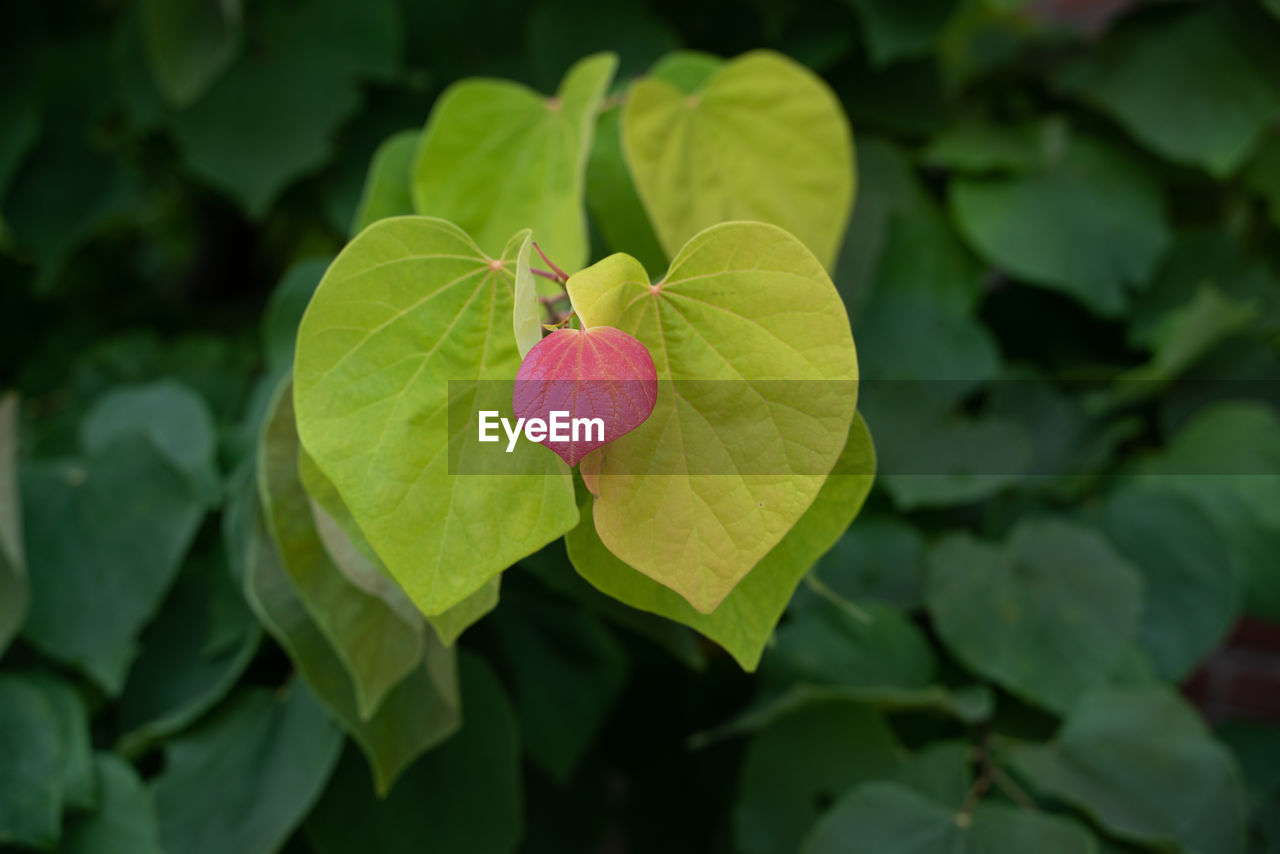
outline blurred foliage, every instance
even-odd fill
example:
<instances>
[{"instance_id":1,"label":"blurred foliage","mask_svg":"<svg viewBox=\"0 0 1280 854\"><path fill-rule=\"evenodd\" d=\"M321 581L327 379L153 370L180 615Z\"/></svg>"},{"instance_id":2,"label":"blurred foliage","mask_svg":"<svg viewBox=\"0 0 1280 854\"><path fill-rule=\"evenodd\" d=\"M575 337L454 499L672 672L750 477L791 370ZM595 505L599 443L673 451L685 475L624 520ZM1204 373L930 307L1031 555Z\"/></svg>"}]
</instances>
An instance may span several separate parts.
<instances>
[{"instance_id":1,"label":"blurred foliage","mask_svg":"<svg viewBox=\"0 0 1280 854\"><path fill-rule=\"evenodd\" d=\"M745 3L339 0L82 0L68 4L6 3L0 16L0 388L18 392L0 399L0 846L81 852L779 852L1280 852L1280 723L1204 720L1178 690L1242 619L1280 622L1280 5L1272 0L751 0ZM618 89L643 75L656 98L696 89L717 63L761 47L789 55L824 78L851 118L857 155L856 204L834 265L868 383L861 401L882 471L858 519L821 559L800 547L778 573L809 574L771 637L771 614L687 628L600 594L567 559L599 547L581 530L505 573L501 602L447 653L344 531L343 508L322 501L305 457L276 471L257 467L258 439L290 367L297 322L330 260L363 224L413 206L406 179L436 96L465 77L505 77L549 94L576 60L605 49L619 54ZM653 230L629 177L619 99L605 99L585 181L594 260L622 243L657 276L676 226ZM665 614L680 608L651 590L617 588L622 601ZM495 607L496 586L458 619L463 627ZM281 419L268 440L293 449L292 419Z\"/></svg>"}]
</instances>

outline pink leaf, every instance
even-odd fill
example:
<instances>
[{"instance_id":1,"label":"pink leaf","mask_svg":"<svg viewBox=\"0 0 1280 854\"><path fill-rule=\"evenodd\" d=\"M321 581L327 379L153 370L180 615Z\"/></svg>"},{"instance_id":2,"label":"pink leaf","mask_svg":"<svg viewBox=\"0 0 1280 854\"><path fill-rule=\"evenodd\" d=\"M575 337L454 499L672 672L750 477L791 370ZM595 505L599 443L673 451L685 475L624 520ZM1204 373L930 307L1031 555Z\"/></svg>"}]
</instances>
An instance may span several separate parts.
<instances>
[{"instance_id":1,"label":"pink leaf","mask_svg":"<svg viewBox=\"0 0 1280 854\"><path fill-rule=\"evenodd\" d=\"M554 413L568 413L558 419L569 426L554 436L549 433L541 442L573 467L586 454L621 437L642 424L652 412L656 403L657 381L653 360L643 343L613 327L600 326L584 330L560 329L545 337L527 353L517 373L513 398L515 416L528 420L537 418L551 426Z\"/></svg>"}]
</instances>

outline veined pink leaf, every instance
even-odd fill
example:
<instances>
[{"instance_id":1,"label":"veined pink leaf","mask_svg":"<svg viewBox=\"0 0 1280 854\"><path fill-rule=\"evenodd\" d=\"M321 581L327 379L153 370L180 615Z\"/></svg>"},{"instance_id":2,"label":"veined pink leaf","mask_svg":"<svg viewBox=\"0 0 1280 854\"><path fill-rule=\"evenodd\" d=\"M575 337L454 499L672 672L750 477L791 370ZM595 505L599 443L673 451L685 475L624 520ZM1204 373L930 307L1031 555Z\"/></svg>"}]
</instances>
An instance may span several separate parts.
<instances>
[{"instance_id":1,"label":"veined pink leaf","mask_svg":"<svg viewBox=\"0 0 1280 854\"><path fill-rule=\"evenodd\" d=\"M518 418L543 420L551 427L554 413L568 413L555 418L567 427L554 434L550 430L541 442L573 467L586 454L621 437L642 424L654 410L657 393L656 371L651 355L639 340L615 328L601 326L583 330L560 329L545 337L527 353L517 373L513 397L514 412Z\"/></svg>"}]
</instances>

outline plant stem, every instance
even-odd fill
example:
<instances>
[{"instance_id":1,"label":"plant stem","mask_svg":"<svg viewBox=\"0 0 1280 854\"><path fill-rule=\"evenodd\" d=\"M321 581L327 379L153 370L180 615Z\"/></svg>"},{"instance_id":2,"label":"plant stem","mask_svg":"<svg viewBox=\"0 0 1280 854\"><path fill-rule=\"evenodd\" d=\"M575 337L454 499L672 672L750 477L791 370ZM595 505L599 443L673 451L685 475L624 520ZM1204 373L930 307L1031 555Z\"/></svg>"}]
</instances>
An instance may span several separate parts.
<instances>
[{"instance_id":1,"label":"plant stem","mask_svg":"<svg viewBox=\"0 0 1280 854\"><path fill-rule=\"evenodd\" d=\"M551 269L556 275L558 281L562 284L568 281L569 275L566 273L547 257L536 241L531 244L535 250L543 260Z\"/></svg>"}]
</instances>

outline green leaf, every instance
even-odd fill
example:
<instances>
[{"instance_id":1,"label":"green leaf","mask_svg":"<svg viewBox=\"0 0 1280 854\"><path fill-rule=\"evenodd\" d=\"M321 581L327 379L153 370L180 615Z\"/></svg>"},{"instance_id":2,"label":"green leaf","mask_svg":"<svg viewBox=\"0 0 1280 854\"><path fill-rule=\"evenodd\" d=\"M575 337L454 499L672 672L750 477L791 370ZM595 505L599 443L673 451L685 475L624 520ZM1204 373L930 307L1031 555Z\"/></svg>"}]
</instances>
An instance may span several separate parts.
<instances>
[{"instance_id":1,"label":"green leaf","mask_svg":"<svg viewBox=\"0 0 1280 854\"><path fill-rule=\"evenodd\" d=\"M614 54L599 54L583 60L570 69L555 97L547 98L522 85L503 81L475 79L454 84L438 99L423 134L414 165L412 193L416 212L452 221L471 235L485 252L499 253L513 233L531 227L540 246L560 267L573 272L587 263L589 250L584 207L585 175L597 110L618 63Z\"/></svg>"},{"instance_id":2,"label":"green leaf","mask_svg":"<svg viewBox=\"0 0 1280 854\"><path fill-rule=\"evenodd\" d=\"M1000 684L1018 697L1055 711L1066 710L1082 691L1105 681L1119 663L1121 654L1137 631L1142 601L1141 575L1096 533L1062 520L1022 521L999 548L958 532L943 539L930 553L925 599L936 629L946 647L968 667Z\"/></svg>"},{"instance_id":3,"label":"green leaf","mask_svg":"<svg viewBox=\"0 0 1280 854\"><path fill-rule=\"evenodd\" d=\"M330 161L336 129L361 105L360 76L386 77L397 71L401 31L396 3L384 0L352 4L336 0L303 0L295 3L271 5L250 20L259 22L261 48L248 52L219 79L202 98L175 115L171 125L191 172L232 196L255 218L261 218L286 185Z\"/></svg>"},{"instance_id":4,"label":"green leaf","mask_svg":"<svg viewBox=\"0 0 1280 854\"><path fill-rule=\"evenodd\" d=\"M928 55L932 52L956 4L954 0L918 0L918 2L902 3L895 0L845 0L857 12L862 23L872 63L878 66L886 65L898 60Z\"/></svg>"},{"instance_id":5,"label":"green leaf","mask_svg":"<svg viewBox=\"0 0 1280 854\"><path fill-rule=\"evenodd\" d=\"M82 696L71 684L49 673L34 672L25 675L27 682L44 696L59 733L62 757L62 801L68 808L90 809L97 803L98 796L93 765L89 713Z\"/></svg>"},{"instance_id":6,"label":"green leaf","mask_svg":"<svg viewBox=\"0 0 1280 854\"><path fill-rule=\"evenodd\" d=\"M892 774L892 782L904 784L930 800L957 810L961 809L973 783L973 761L975 754L974 746L965 741L934 741L926 744Z\"/></svg>"},{"instance_id":7,"label":"green leaf","mask_svg":"<svg viewBox=\"0 0 1280 854\"><path fill-rule=\"evenodd\" d=\"M1206 5L1137 21L1107 40L1076 68L1068 68L1062 82L1112 116L1142 143L1170 160L1201 166L1220 178L1233 173L1250 153L1263 131L1280 115L1280 59L1274 49L1280 26L1257 9L1257 3L1227 3Z\"/></svg>"},{"instance_id":8,"label":"green leaf","mask_svg":"<svg viewBox=\"0 0 1280 854\"><path fill-rule=\"evenodd\" d=\"M726 61L718 56L698 51L686 50L676 50L667 54L657 61L649 71L649 75L672 85L685 94L691 94L705 86L709 79L725 66Z\"/></svg>"},{"instance_id":9,"label":"green leaf","mask_svg":"<svg viewBox=\"0 0 1280 854\"><path fill-rule=\"evenodd\" d=\"M29 150L39 137L40 123L38 94L27 87L9 87L0 99L0 141L0 200L3 198L11 180ZM13 69L5 67L6 73L13 73Z\"/></svg>"},{"instance_id":10,"label":"green leaf","mask_svg":"<svg viewBox=\"0 0 1280 854\"><path fill-rule=\"evenodd\" d=\"M221 477L216 463L217 435L213 417L207 405L199 395L180 383L162 380L157 382L117 387L97 401L81 425L81 446L90 456L101 453L119 438L130 435L145 435L173 466L187 474L195 491L213 504L217 502L221 486Z\"/></svg>"},{"instance_id":11,"label":"green leaf","mask_svg":"<svg viewBox=\"0 0 1280 854\"><path fill-rule=\"evenodd\" d=\"M370 224L380 219L414 213L411 188L414 160L422 134L416 130L405 130L392 135L379 145L372 158L349 234L352 238Z\"/></svg>"},{"instance_id":12,"label":"green leaf","mask_svg":"<svg viewBox=\"0 0 1280 854\"><path fill-rule=\"evenodd\" d=\"M728 721L709 730L695 734L689 741L691 747L700 748L734 736L757 732L792 714L809 707L841 702L867 706L886 713L927 711L945 715L965 724L979 724L990 719L996 703L993 693L986 685L971 685L952 690L938 685L914 688L795 684L779 693L762 698Z\"/></svg>"},{"instance_id":13,"label":"green leaf","mask_svg":"<svg viewBox=\"0 0 1280 854\"><path fill-rule=\"evenodd\" d=\"M461 732L413 765L384 799L376 799L356 756L349 750L305 827L307 840L318 854L414 854L428 850L436 854L513 854L521 837L523 822L519 731L514 714L495 676L480 658L465 652L459 662L466 718Z\"/></svg>"},{"instance_id":14,"label":"green leaf","mask_svg":"<svg viewBox=\"0 0 1280 854\"><path fill-rule=\"evenodd\" d=\"M1017 124L996 123L980 120L963 120L937 134L921 154L922 162L932 167L972 174L995 172L1026 172L1061 157L1061 148L1067 143L1067 127L1062 121L1047 119L1042 121Z\"/></svg>"},{"instance_id":15,"label":"green leaf","mask_svg":"<svg viewBox=\"0 0 1280 854\"><path fill-rule=\"evenodd\" d=\"M983 295L986 285L984 268L961 241L944 214L932 203L917 212L895 214L889 221L887 235L872 284L876 299L911 299L928 304L930 311L955 318L968 319ZM865 311L857 315L860 324L865 322Z\"/></svg>"},{"instance_id":16,"label":"green leaf","mask_svg":"<svg viewBox=\"0 0 1280 854\"><path fill-rule=\"evenodd\" d=\"M312 509L317 531L330 557L345 574L354 579L370 579L374 586L380 587L391 575L366 539L333 484L319 469L312 458L303 449L299 455L299 473L301 481L313 502ZM442 613L426 617L436 634L446 646L452 646L464 631L494 609L499 602L501 576L493 576L478 590Z\"/></svg>"},{"instance_id":17,"label":"green leaf","mask_svg":"<svg viewBox=\"0 0 1280 854\"><path fill-rule=\"evenodd\" d=\"M726 223L699 234L676 256L665 280L653 287L636 259L616 254L569 278L568 291L583 326L610 326L637 337L652 353L660 382L656 410L642 426L594 454L600 474L593 514L596 530L607 547L624 562L679 593L701 613L710 613L803 516L843 449L856 404L857 359L839 295L815 257L795 238L776 227L761 223ZM730 413L721 404L727 380L743 384ZM702 478L688 469L690 458L707 467ZM659 527L633 525L636 518L662 520Z\"/></svg>"},{"instance_id":18,"label":"green leaf","mask_svg":"<svg viewBox=\"0 0 1280 854\"><path fill-rule=\"evenodd\" d=\"M19 402L16 394L0 395L0 658L20 630L27 614L30 598L22 531L21 507L18 486L18 424Z\"/></svg>"},{"instance_id":19,"label":"green leaf","mask_svg":"<svg viewBox=\"0 0 1280 854\"><path fill-rule=\"evenodd\" d=\"M196 100L236 58L242 43L240 0L190 0L186 2L169 2L165 0L144 0L139 7L149 63L158 87L170 103L181 106Z\"/></svg>"},{"instance_id":20,"label":"green leaf","mask_svg":"<svg viewBox=\"0 0 1280 854\"><path fill-rule=\"evenodd\" d=\"M1024 811L1013 806L980 804L971 814L958 812L896 782L871 782L854 789L831 809L805 838L801 854L980 854L991 852L1035 851L1039 854L1094 854L1098 851L1092 837L1080 824L1062 817Z\"/></svg>"},{"instance_id":21,"label":"green leaf","mask_svg":"<svg viewBox=\"0 0 1280 854\"><path fill-rule=\"evenodd\" d=\"M847 531L819 561L814 570L817 577L838 595L858 603L868 600L882 601L905 610L917 610L923 603L925 541L921 533L907 523L895 517L864 517Z\"/></svg>"},{"instance_id":22,"label":"green leaf","mask_svg":"<svg viewBox=\"0 0 1280 854\"><path fill-rule=\"evenodd\" d=\"M30 463L23 469L21 482L29 564L39 570L31 574L32 602L23 637L50 657L83 671L111 696L119 693L136 651L135 638L157 610L178 570L204 513L203 502L192 492L188 479L143 435L124 436L85 460Z\"/></svg>"},{"instance_id":23,"label":"green leaf","mask_svg":"<svg viewBox=\"0 0 1280 854\"><path fill-rule=\"evenodd\" d=\"M666 258L635 187L623 153L621 129L622 106L614 105L600 113L588 162L586 178L586 200L594 222L612 251L627 253L639 260L652 277L666 270Z\"/></svg>"},{"instance_id":24,"label":"green leaf","mask_svg":"<svg viewBox=\"0 0 1280 854\"><path fill-rule=\"evenodd\" d=\"M265 532L254 534L244 585L246 599L266 629L288 653L302 677L360 747L369 761L377 794L385 795L402 772L422 754L451 736L462 722L454 653L427 634L423 660L389 692L372 717L363 720L358 711L355 687L346 667L304 605Z\"/></svg>"},{"instance_id":25,"label":"green leaf","mask_svg":"<svg viewBox=\"0 0 1280 854\"><path fill-rule=\"evenodd\" d=\"M0 674L0 766L6 770L0 776L0 842L49 848L58 840L63 802L64 754L59 723L51 705L42 691L25 678L11 674Z\"/></svg>"},{"instance_id":26,"label":"green leaf","mask_svg":"<svg viewBox=\"0 0 1280 854\"><path fill-rule=\"evenodd\" d=\"M522 360L543 337L543 309L531 269L532 240L531 233L526 231L517 256L513 292L514 305L513 312L513 330L519 352Z\"/></svg>"},{"instance_id":27,"label":"green leaf","mask_svg":"<svg viewBox=\"0 0 1280 854\"><path fill-rule=\"evenodd\" d=\"M1237 560L1244 564L1247 579L1246 611L1265 619L1280 620L1280 574L1274 557L1280 546L1280 479L1274 475L1280 470L1280 419L1273 408L1259 402L1223 401L1202 408L1161 452L1149 455L1138 464L1141 471L1151 474L1158 486L1175 489L1203 510L1214 522Z\"/></svg>"},{"instance_id":28,"label":"green leaf","mask_svg":"<svg viewBox=\"0 0 1280 854\"><path fill-rule=\"evenodd\" d=\"M533 443L523 443L508 457L530 475L450 475L448 410L469 411L483 380L511 380L521 361L510 322L513 309L512 269L522 241L512 241L500 262L492 262L457 226L430 218L406 217L379 221L360 234L330 267L302 321L295 372L297 419L302 445L336 487L358 526L390 572L423 612L435 616L464 600L505 568L571 529L577 520L571 476L553 453Z\"/></svg>"},{"instance_id":29,"label":"green leaf","mask_svg":"<svg viewBox=\"0 0 1280 854\"><path fill-rule=\"evenodd\" d=\"M299 324L307 306L332 260L329 256L300 261L290 266L269 297L261 322L261 337L269 374L279 377L289 369L293 361Z\"/></svg>"},{"instance_id":30,"label":"green leaf","mask_svg":"<svg viewBox=\"0 0 1280 854\"><path fill-rule=\"evenodd\" d=\"M299 475L299 446L294 417L291 383L281 383L263 431L258 460L259 494L268 525L284 565L309 613L346 666L355 690L360 718L369 719L390 690L420 664L424 652L426 624L406 596L392 581L367 563L358 576L351 572L356 562L336 563L322 538L320 520L313 516L312 506Z\"/></svg>"},{"instance_id":31,"label":"green leaf","mask_svg":"<svg viewBox=\"0 0 1280 854\"><path fill-rule=\"evenodd\" d=\"M221 552L216 550L193 556L177 579L158 616L140 636L140 654L132 666L119 702L119 727L123 733L116 747L120 752L134 756L158 740L184 729L220 701L233 687L258 650L261 632L232 578Z\"/></svg>"},{"instance_id":32,"label":"green leaf","mask_svg":"<svg viewBox=\"0 0 1280 854\"><path fill-rule=\"evenodd\" d=\"M605 547L595 529L592 498L584 494L580 507L581 523L564 537L574 570L603 593L636 608L657 614L691 627L727 650L744 670L753 671L774 629L801 578L855 518L873 484L875 462L871 439L860 416L855 416L844 450L810 507L784 536L709 615L697 611L677 593L624 563Z\"/></svg>"},{"instance_id":33,"label":"green leaf","mask_svg":"<svg viewBox=\"0 0 1280 854\"><path fill-rule=\"evenodd\" d=\"M1137 389L1158 389L1176 378L1226 339L1255 328L1258 312L1256 304L1224 296L1218 288L1203 283L1190 301L1165 315L1150 334L1154 354L1148 362L1124 373L1119 382L1137 382Z\"/></svg>"},{"instance_id":34,"label":"green leaf","mask_svg":"<svg viewBox=\"0 0 1280 854\"><path fill-rule=\"evenodd\" d=\"M854 197L853 144L848 122L834 94L817 76L799 64L771 51L753 51L725 64L690 94L654 75L637 81L629 92L622 120L623 150L637 189L665 253L672 257L700 231L728 220L759 220L777 225L797 235L829 270L833 266Z\"/></svg>"},{"instance_id":35,"label":"green leaf","mask_svg":"<svg viewBox=\"0 0 1280 854\"><path fill-rule=\"evenodd\" d=\"M1107 688L1087 693L1074 705L1052 744L1013 747L1008 755L1017 771L1043 794L1078 807L1112 835L1138 843L1177 846L1179 851L1242 854L1245 850L1245 798L1240 773L1227 749L1212 739L1195 711L1165 686Z\"/></svg>"},{"instance_id":36,"label":"green leaf","mask_svg":"<svg viewBox=\"0 0 1280 854\"><path fill-rule=\"evenodd\" d=\"M979 362L973 359L962 375L944 367L940 351L920 358L918 367L906 358L903 369L918 371L932 362L944 380L931 379L927 373L897 374L886 382L868 382L859 402L871 428L878 437L883 486L901 510L969 503L989 497L1021 481L1030 468L1034 449L1033 438L1019 421L997 415L972 415L962 406L964 396L981 386L981 378L972 376ZM963 323L983 335L981 328Z\"/></svg>"},{"instance_id":37,"label":"green leaf","mask_svg":"<svg viewBox=\"0 0 1280 854\"><path fill-rule=\"evenodd\" d=\"M628 662L625 650L610 630L595 617L570 606L520 597L494 621L500 649L509 666L522 733L529 756L556 782L566 783L600 729L626 684Z\"/></svg>"},{"instance_id":38,"label":"green leaf","mask_svg":"<svg viewBox=\"0 0 1280 854\"><path fill-rule=\"evenodd\" d=\"M562 539L520 562L520 567L536 577L543 586L581 609L603 618L607 623L623 629L654 644L691 670L702 671L707 665L706 648L697 635L687 627L655 614L637 610L601 592L575 571L564 544Z\"/></svg>"},{"instance_id":39,"label":"green leaf","mask_svg":"<svg viewBox=\"0 0 1280 854\"><path fill-rule=\"evenodd\" d=\"M856 784L892 773L908 755L878 712L869 707L840 701L810 704L770 725L750 741L745 752L733 816L734 833L738 854L793 854L805 833L827 805Z\"/></svg>"},{"instance_id":40,"label":"green leaf","mask_svg":"<svg viewBox=\"0 0 1280 854\"><path fill-rule=\"evenodd\" d=\"M220 854L227 851L261 854L278 850L318 799L341 752L343 738L305 685L296 680L279 697L261 688L246 689L200 726L166 743L164 771L150 784L158 811L163 849L188 854Z\"/></svg>"},{"instance_id":41,"label":"green leaf","mask_svg":"<svg viewBox=\"0 0 1280 854\"><path fill-rule=\"evenodd\" d=\"M1264 199L1270 214L1270 220L1273 227L1280 228L1280 137L1273 135L1264 142L1257 155L1248 166L1242 177L1245 184Z\"/></svg>"},{"instance_id":42,"label":"green leaf","mask_svg":"<svg viewBox=\"0 0 1280 854\"><path fill-rule=\"evenodd\" d=\"M360 93L356 83L337 66L326 65L283 45L281 50L262 55L251 54L227 72L203 99L175 115L172 130L180 145L188 168L198 177L233 197L252 217L262 218L280 193L296 179L331 160L333 139L338 127L360 107Z\"/></svg>"},{"instance_id":43,"label":"green leaf","mask_svg":"<svg viewBox=\"0 0 1280 854\"><path fill-rule=\"evenodd\" d=\"M101 796L98 808L89 815L75 817L68 823L60 849L65 854L161 854L159 827L152 796L132 766L112 754L100 752L94 755L97 786Z\"/></svg>"},{"instance_id":44,"label":"green leaf","mask_svg":"<svg viewBox=\"0 0 1280 854\"><path fill-rule=\"evenodd\" d=\"M1143 575L1144 602L1138 639L1160 675L1174 683L1185 679L1202 659L1224 640L1240 609L1244 578L1240 567L1211 519L1189 500L1173 492L1133 486L1111 495L1102 511L1102 528L1117 548Z\"/></svg>"},{"instance_id":45,"label":"green leaf","mask_svg":"<svg viewBox=\"0 0 1280 854\"><path fill-rule=\"evenodd\" d=\"M833 279L851 315L856 317L872 292L879 265L890 235L893 220L897 217L918 215L928 211L931 202L909 159L897 146L887 140L863 136L857 146L857 201L844 238Z\"/></svg>"},{"instance_id":46,"label":"green leaf","mask_svg":"<svg viewBox=\"0 0 1280 854\"><path fill-rule=\"evenodd\" d=\"M834 597L819 599L791 616L777 632L774 645L765 655L762 671L762 685L785 684L793 681L872 688L920 689L934 681L936 674L935 662L927 637L911 620L893 607L877 603L848 604Z\"/></svg>"},{"instance_id":47,"label":"green leaf","mask_svg":"<svg viewBox=\"0 0 1280 854\"><path fill-rule=\"evenodd\" d=\"M1026 174L988 178L959 178L952 181L949 197L954 219L974 248L989 261L1029 283L1066 293L1101 315L1113 317L1125 311L1131 291L1144 285L1171 240L1159 188L1141 163L1100 142L1075 133L1059 160Z\"/></svg>"}]
</instances>

